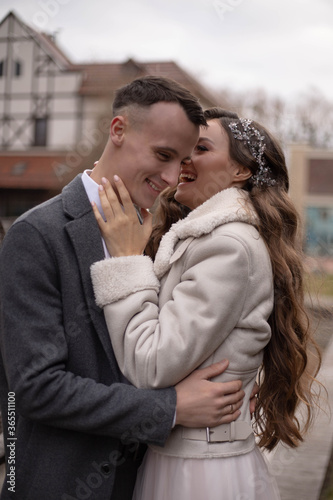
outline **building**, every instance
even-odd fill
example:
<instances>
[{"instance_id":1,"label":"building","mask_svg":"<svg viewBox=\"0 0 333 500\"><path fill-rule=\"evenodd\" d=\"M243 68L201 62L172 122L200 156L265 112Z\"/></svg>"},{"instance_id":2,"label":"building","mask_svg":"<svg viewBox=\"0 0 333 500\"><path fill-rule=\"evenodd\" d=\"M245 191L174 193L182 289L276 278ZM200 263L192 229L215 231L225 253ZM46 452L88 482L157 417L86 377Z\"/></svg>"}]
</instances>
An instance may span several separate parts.
<instances>
[{"instance_id":1,"label":"building","mask_svg":"<svg viewBox=\"0 0 333 500\"><path fill-rule=\"evenodd\" d=\"M290 194L300 213L305 227L305 249L307 254L316 257L328 257L333 258L333 150L326 150L314 149L307 145L294 144L289 146L288 151L290 170Z\"/></svg>"},{"instance_id":2,"label":"building","mask_svg":"<svg viewBox=\"0 0 333 500\"><path fill-rule=\"evenodd\" d=\"M132 59L122 63L73 64L57 45L53 36L38 32L23 22L14 12L10 12L0 24L0 218L14 217L59 192L63 186L81 170L92 164L104 146L110 122L113 94L116 89L137 77L148 75L169 77L184 85L198 97L205 108L216 104L217 98L174 62L139 62Z\"/></svg>"},{"instance_id":3,"label":"building","mask_svg":"<svg viewBox=\"0 0 333 500\"><path fill-rule=\"evenodd\" d=\"M85 168L90 168L104 147L109 127L114 90L135 78L146 75L168 76L182 84L198 97L204 108L216 105L219 100L174 62L140 62L130 59L122 63L73 64L59 47L52 35L38 32L21 20L17 14L10 12L0 23L0 217L6 227L16 217L28 209L58 193L68 181ZM333 151L313 149L305 145L290 145L288 150L291 184L290 192L302 216L306 228L305 247L308 253L315 256L333 256Z\"/></svg>"}]
</instances>

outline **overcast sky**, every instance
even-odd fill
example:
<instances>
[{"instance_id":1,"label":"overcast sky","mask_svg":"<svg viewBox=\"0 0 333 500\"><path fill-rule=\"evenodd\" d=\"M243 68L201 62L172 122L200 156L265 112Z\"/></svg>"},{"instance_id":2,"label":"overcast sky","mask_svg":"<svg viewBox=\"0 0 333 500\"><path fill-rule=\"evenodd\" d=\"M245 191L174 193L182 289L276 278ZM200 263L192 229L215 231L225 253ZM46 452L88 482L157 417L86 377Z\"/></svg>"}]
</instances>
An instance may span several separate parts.
<instances>
[{"instance_id":1,"label":"overcast sky","mask_svg":"<svg viewBox=\"0 0 333 500\"><path fill-rule=\"evenodd\" d=\"M23 21L40 31L53 32L58 31L57 42L73 62L121 62L131 57L141 61L174 60L203 83L214 89L227 88L238 90L264 89L270 94L291 99L312 86L333 101L333 0L94 0L0 0L0 16L1 20L10 10L16 11Z\"/></svg>"}]
</instances>

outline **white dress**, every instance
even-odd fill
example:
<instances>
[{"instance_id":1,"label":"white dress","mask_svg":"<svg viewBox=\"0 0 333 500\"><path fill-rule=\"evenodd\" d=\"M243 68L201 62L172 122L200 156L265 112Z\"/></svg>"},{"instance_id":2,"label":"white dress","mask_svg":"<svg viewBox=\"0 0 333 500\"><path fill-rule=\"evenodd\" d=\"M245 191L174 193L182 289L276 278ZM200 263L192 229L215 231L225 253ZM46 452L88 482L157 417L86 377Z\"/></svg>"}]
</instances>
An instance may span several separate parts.
<instances>
[{"instance_id":1,"label":"white dress","mask_svg":"<svg viewBox=\"0 0 333 500\"><path fill-rule=\"evenodd\" d=\"M134 493L133 500L273 500L279 500L280 496L274 477L269 473L265 458L256 446L251 452L233 457L196 459L173 457L158 453L149 448L139 470Z\"/></svg>"}]
</instances>

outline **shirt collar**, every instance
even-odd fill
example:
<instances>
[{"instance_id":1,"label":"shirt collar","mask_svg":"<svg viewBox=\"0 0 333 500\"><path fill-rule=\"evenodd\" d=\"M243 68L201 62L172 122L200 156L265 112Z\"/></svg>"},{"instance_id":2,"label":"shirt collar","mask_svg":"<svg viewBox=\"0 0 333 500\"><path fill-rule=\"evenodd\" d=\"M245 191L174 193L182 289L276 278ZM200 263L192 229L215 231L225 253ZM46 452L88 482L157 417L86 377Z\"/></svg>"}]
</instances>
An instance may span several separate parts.
<instances>
[{"instance_id":1,"label":"shirt collar","mask_svg":"<svg viewBox=\"0 0 333 500\"><path fill-rule=\"evenodd\" d=\"M90 202L95 202L98 209L104 220L105 220L104 212L103 211L100 200L99 195L98 184L91 178L91 174L92 170L85 170L82 175L82 181L88 197Z\"/></svg>"},{"instance_id":2,"label":"shirt collar","mask_svg":"<svg viewBox=\"0 0 333 500\"><path fill-rule=\"evenodd\" d=\"M101 204L99 196L98 184L91 178L91 174L92 170L88 170L88 169L83 172L82 179L83 184L90 202L94 201L96 204L98 209L104 220L106 220ZM142 225L143 220L141 215L140 210L136 205L134 205L140 222Z\"/></svg>"},{"instance_id":3,"label":"shirt collar","mask_svg":"<svg viewBox=\"0 0 333 500\"><path fill-rule=\"evenodd\" d=\"M106 220L101 204L99 196L98 184L90 177L92 170L85 170L83 173L81 178L87 195L90 202L94 201L95 202L100 213L104 220ZM102 237L102 241L105 257L109 259L110 255L107 249L104 239Z\"/></svg>"}]
</instances>

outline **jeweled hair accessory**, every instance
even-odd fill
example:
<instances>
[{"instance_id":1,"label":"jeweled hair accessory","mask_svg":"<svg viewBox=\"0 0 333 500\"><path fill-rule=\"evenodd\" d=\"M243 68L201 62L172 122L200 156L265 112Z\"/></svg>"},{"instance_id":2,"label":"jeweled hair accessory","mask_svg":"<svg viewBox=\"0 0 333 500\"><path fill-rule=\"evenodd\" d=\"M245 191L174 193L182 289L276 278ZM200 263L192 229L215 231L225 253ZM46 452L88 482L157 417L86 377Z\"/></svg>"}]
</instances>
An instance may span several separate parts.
<instances>
[{"instance_id":1,"label":"jeweled hair accessory","mask_svg":"<svg viewBox=\"0 0 333 500\"><path fill-rule=\"evenodd\" d=\"M251 154L254 158L259 166L257 172L251 176L251 180L254 186L259 187L266 185L267 186L272 186L276 184L276 180L272 178L272 172L264 157L264 153L266 148L265 137L261 135L260 131L252 125L252 120L243 118L238 121L242 124L243 131L239 130L237 121L229 124L232 134L235 139L243 141L244 144L247 145Z\"/></svg>"}]
</instances>

